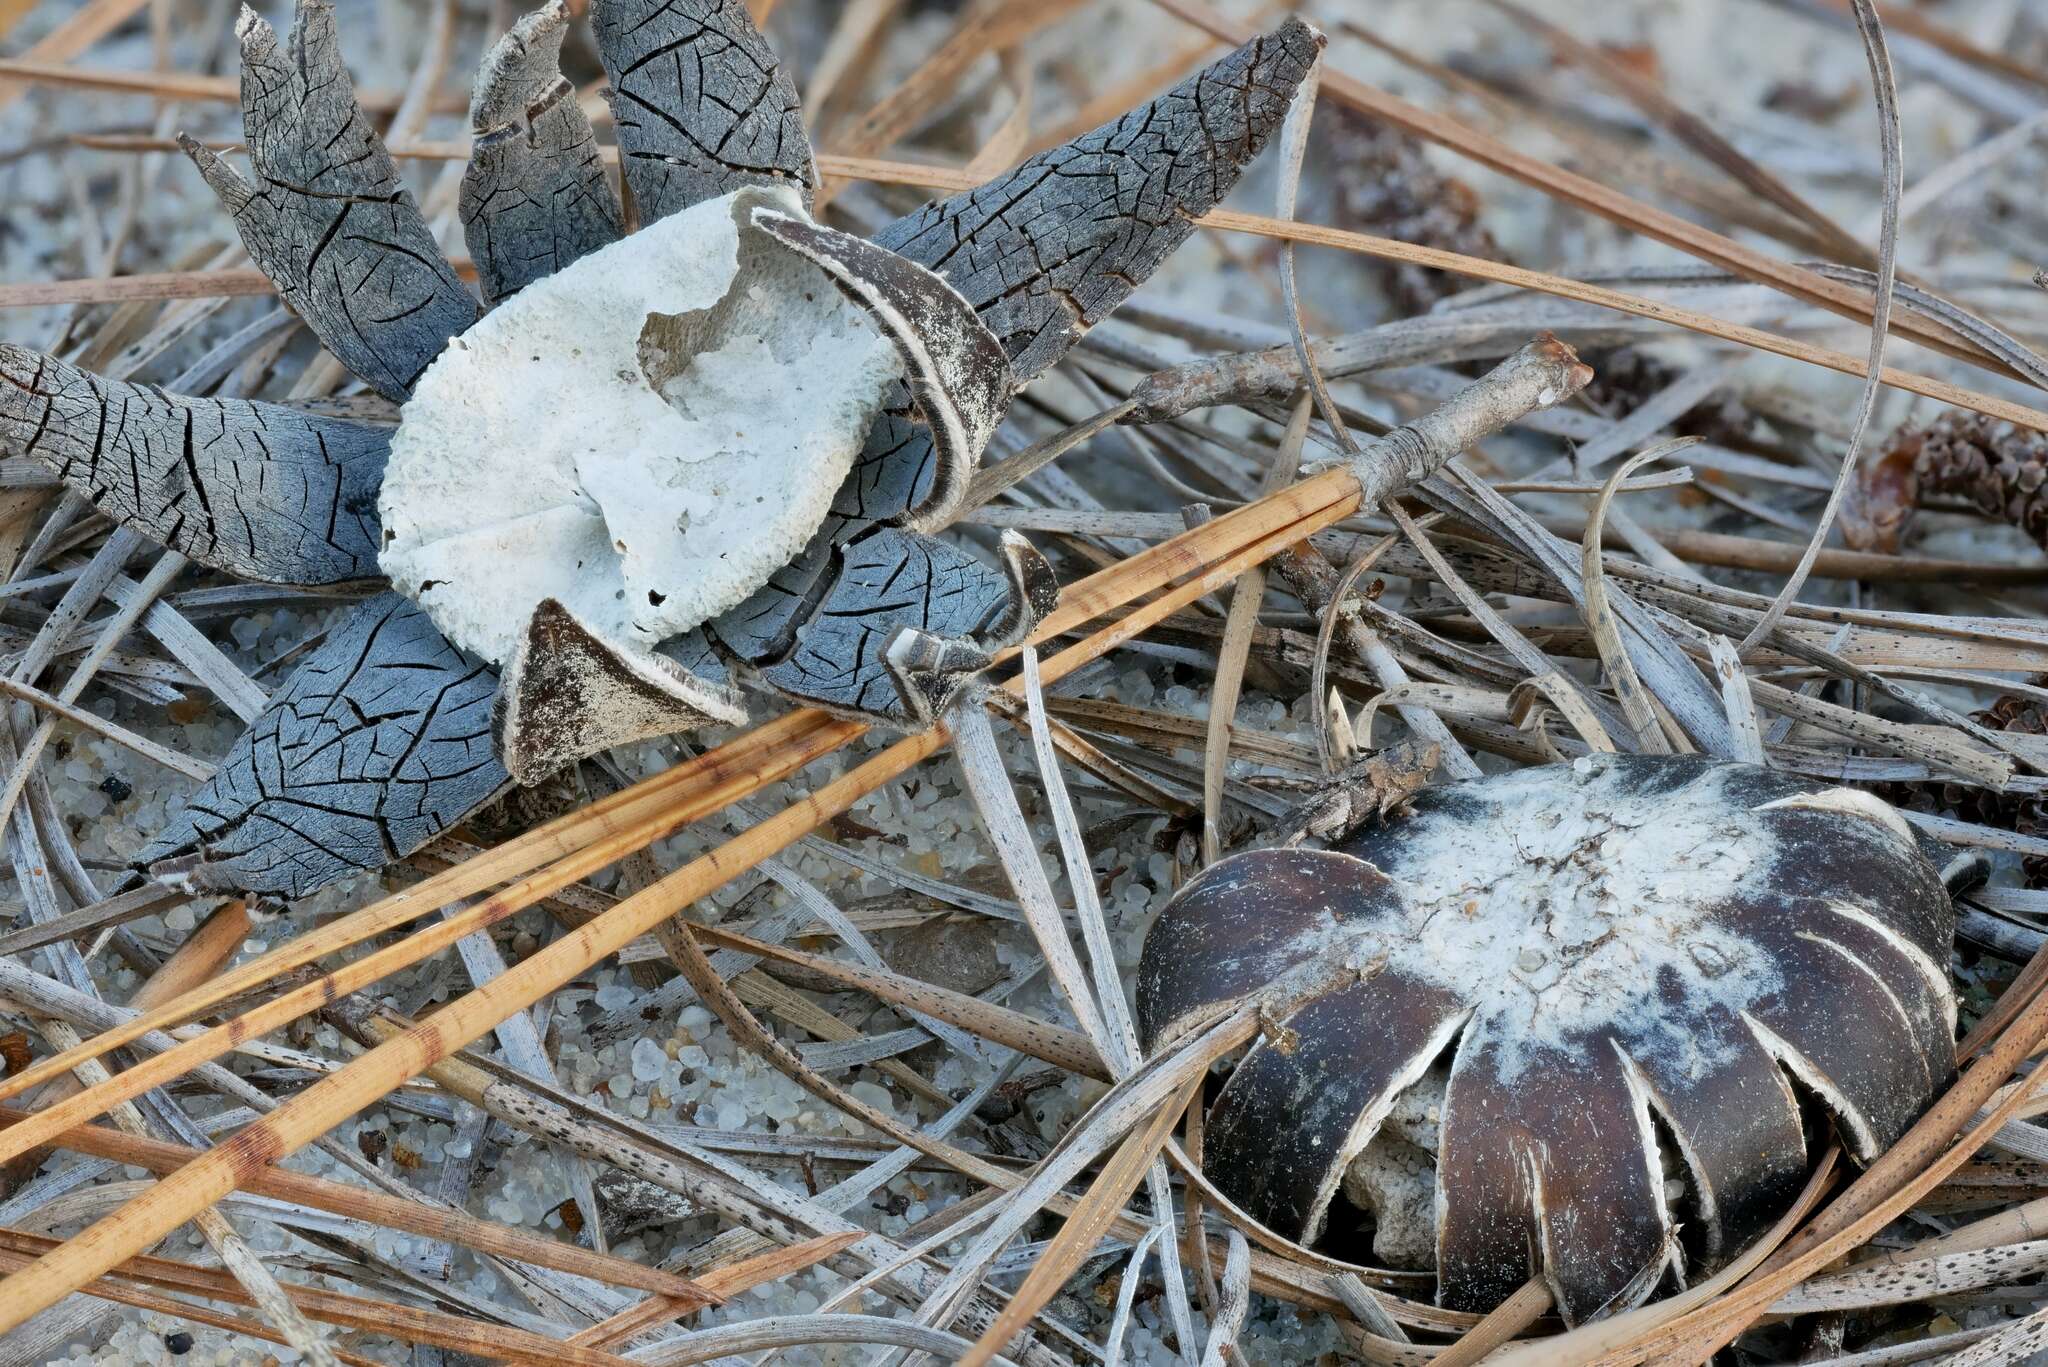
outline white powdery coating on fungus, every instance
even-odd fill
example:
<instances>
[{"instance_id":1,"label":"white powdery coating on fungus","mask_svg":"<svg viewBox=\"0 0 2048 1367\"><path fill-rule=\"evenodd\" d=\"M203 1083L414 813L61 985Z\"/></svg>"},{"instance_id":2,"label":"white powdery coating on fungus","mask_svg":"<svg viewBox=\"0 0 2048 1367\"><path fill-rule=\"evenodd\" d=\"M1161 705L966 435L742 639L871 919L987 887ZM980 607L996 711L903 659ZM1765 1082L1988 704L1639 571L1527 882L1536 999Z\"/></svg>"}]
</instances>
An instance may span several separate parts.
<instances>
[{"instance_id":1,"label":"white powdery coating on fungus","mask_svg":"<svg viewBox=\"0 0 2048 1367\"><path fill-rule=\"evenodd\" d=\"M432 363L403 410L379 504L387 537L380 563L397 588L416 600L451 641L502 664L542 599L557 598L603 639L645 650L737 604L798 552L817 529L902 366L892 345L819 269L753 227L748 216L761 204L802 217L795 192L773 187L746 189L676 213L528 287L497 307Z\"/></svg>"},{"instance_id":2,"label":"white powdery coating on fungus","mask_svg":"<svg viewBox=\"0 0 2048 1367\"><path fill-rule=\"evenodd\" d=\"M1400 931L1363 940L1350 952L1459 994L1477 1007L1474 1022L1509 1082L1538 1052L1567 1053L1589 1033L1618 1020L1633 1021L1680 1065L1704 1070L1734 1047L1686 1028L1715 1011L1737 1013L1779 987L1782 975L1772 955L1723 922L1728 905L1766 902L1781 842L1760 815L1778 803L1751 810L1723 795L1721 780L1703 780L1669 792L1639 793L1591 759L1575 764L1576 801L1559 801L1553 770L1528 769L1469 788L1485 810L1470 822L1440 825L1426 848L1408 844L1385 871L1400 882L1404 907ZM1808 804L1868 819L1864 807L1819 801ZM1901 839L1895 820L1872 823Z\"/></svg>"},{"instance_id":3,"label":"white powdery coating on fungus","mask_svg":"<svg viewBox=\"0 0 2048 1367\"><path fill-rule=\"evenodd\" d=\"M1440 830L1440 838L1402 863L1411 932L1385 945L1391 964L1427 982L1468 993L1479 983L1478 1023L1498 1052L1500 1073L1511 1081L1535 1050L1558 1052L1615 1019L1698 1018L1714 1007L1737 1011L1777 985L1779 973L1771 957L1715 920L1718 912L1769 872L1779 842L1754 815L1722 798L1718 784L1692 784L1674 793L1642 796L1589 770L1580 771L1582 802L1558 801L1554 774L1532 769L1473 788L1489 808L1481 820ZM1674 1047L1699 1047L1686 1032L1674 1031ZM1664 994L1677 984L1676 1010Z\"/></svg>"}]
</instances>

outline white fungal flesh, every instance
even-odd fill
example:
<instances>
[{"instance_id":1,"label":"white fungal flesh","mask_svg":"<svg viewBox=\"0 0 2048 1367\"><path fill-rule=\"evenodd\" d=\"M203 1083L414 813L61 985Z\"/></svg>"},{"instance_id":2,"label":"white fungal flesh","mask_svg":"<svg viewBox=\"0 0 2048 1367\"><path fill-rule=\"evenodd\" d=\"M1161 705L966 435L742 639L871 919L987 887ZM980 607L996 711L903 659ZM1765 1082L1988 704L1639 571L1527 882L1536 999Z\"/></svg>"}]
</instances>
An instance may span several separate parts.
<instances>
[{"instance_id":1,"label":"white fungal flesh","mask_svg":"<svg viewBox=\"0 0 2048 1367\"><path fill-rule=\"evenodd\" d=\"M381 567L451 640L498 664L509 656L539 602L554 597L606 641L642 652L736 605L797 553L820 524L902 365L893 346L820 270L752 225L756 207L802 216L794 190L747 188L667 217L517 293L448 347L421 378L394 440L380 504L386 535Z\"/></svg>"},{"instance_id":2,"label":"white fungal flesh","mask_svg":"<svg viewBox=\"0 0 2048 1367\"><path fill-rule=\"evenodd\" d=\"M1602 769L1590 760L1574 765L1582 801L1557 802L1554 771L1526 770L1488 780L1483 790L1487 809L1474 821L1437 827L1426 848L1406 847L1401 864L1384 869L1402 888L1403 914L1396 930L1364 934L1330 916L1309 935L1319 956L1335 949L1354 969L1385 967L1472 999L1501 1050L1503 1076L1512 1079L1535 1051L1567 1051L1574 1040L1611 1019L1689 1018L1715 1007L1736 1011L1779 986L1779 971L1770 954L1720 922L1727 904L1765 900L1781 840L1759 815L1786 802L1748 810L1707 781L1667 793L1640 793L1623 784L1597 781ZM1683 1063L1710 1064L1714 1047L1675 1027L1658 1041ZM1823 792L1811 806L1869 816L1860 804L1836 802ZM1879 825L1910 844L1911 831L1895 818ZM1313 972L1327 972L1327 958L1317 958ZM1675 983L1679 1002L1666 1000Z\"/></svg>"}]
</instances>

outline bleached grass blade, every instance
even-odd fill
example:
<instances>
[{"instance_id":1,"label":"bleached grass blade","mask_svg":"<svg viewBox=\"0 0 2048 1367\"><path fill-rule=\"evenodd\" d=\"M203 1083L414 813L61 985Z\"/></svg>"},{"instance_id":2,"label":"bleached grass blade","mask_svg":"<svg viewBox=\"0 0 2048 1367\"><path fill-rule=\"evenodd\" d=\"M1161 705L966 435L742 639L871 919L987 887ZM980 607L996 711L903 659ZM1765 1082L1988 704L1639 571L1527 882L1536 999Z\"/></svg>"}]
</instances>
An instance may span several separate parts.
<instances>
[{"instance_id":1,"label":"bleached grass blade","mask_svg":"<svg viewBox=\"0 0 2048 1367\"><path fill-rule=\"evenodd\" d=\"M1900 200L1903 190L1903 152L1897 88L1881 23L1873 0L1851 0L1858 28L1864 40L1877 108L1883 162L1882 183L1882 210L1876 286L1872 308L1870 349L1862 390L1837 478L1797 567L1739 648L1745 657L1770 636L1803 587L1851 484L1876 402L1878 384L1890 330L1897 264Z\"/></svg>"}]
</instances>

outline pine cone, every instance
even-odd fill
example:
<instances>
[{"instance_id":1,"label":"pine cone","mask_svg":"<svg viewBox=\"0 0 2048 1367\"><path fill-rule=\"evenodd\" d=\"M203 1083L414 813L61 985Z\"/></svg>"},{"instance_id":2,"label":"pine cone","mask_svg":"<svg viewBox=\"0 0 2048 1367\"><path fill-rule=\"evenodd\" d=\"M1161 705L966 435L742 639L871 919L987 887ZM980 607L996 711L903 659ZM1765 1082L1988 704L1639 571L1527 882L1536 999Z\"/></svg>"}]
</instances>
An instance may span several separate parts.
<instances>
[{"instance_id":1,"label":"pine cone","mask_svg":"<svg viewBox=\"0 0 2048 1367\"><path fill-rule=\"evenodd\" d=\"M1584 361L1594 369L1594 378L1581 395L1590 405L1613 420L1623 419L1681 377L1683 371L1653 354L1629 346L1585 354ZM1737 395L1716 390L1671 425L1679 435L1695 436L1724 445L1747 437L1752 419Z\"/></svg>"},{"instance_id":2,"label":"pine cone","mask_svg":"<svg viewBox=\"0 0 2048 1367\"><path fill-rule=\"evenodd\" d=\"M1997 517L2020 528L2039 545L2048 550L2048 439L1972 412L1949 410L1929 426L1895 432L1884 450L1861 467L1856 493L1844 515L1844 536L1853 548L1897 553L1920 502L1931 497L1962 498L1987 517Z\"/></svg>"},{"instance_id":3,"label":"pine cone","mask_svg":"<svg viewBox=\"0 0 2048 1367\"><path fill-rule=\"evenodd\" d=\"M1878 794L1901 809L1951 817L1976 824L2010 830L2025 836L2048 836L2048 803L2040 797L2003 795L1987 789L1937 781L1871 785ZM2017 734L2048 735L2048 704L2023 695L2009 694L1998 698L1989 708L1973 713L1971 718L1988 729ZM2023 871L2029 887L2048 886L2048 857L2030 855L2023 860ZM2034 683L2048 682L2048 676L2040 676Z\"/></svg>"},{"instance_id":4,"label":"pine cone","mask_svg":"<svg viewBox=\"0 0 2048 1367\"><path fill-rule=\"evenodd\" d=\"M1319 106L1311 134L1318 158L1325 158L1335 174L1317 179L1334 187L1329 211L1337 226L1434 248L1497 260L1505 259L1496 240L1480 221L1478 196L1466 183L1440 173L1429 161L1418 139L1331 102ZM1468 281L1446 272L1405 263L1379 262L1383 288L1406 317L1426 312L1443 298L1467 287Z\"/></svg>"}]
</instances>

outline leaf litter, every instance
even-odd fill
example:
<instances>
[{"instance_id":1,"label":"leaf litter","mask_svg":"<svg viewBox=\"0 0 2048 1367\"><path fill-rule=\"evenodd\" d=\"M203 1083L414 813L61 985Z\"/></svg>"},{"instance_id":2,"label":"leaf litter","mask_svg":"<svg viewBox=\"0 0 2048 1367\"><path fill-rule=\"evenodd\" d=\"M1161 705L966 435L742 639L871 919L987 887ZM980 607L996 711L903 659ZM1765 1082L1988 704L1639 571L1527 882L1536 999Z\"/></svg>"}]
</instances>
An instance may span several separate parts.
<instances>
[{"instance_id":1,"label":"leaf litter","mask_svg":"<svg viewBox=\"0 0 2048 1367\"><path fill-rule=\"evenodd\" d=\"M1021 698L951 700L959 758L854 770L887 742L826 716L634 741L572 771L554 821L495 849L375 845L335 867L380 870L267 906L217 977L164 1024L225 1019L297 990L218 1066L169 1065L136 1096L157 1139L100 1129L8 1191L10 1227L153 1144L197 1148L552 945L568 972L508 1026L415 1080L391 1073L298 1169L387 1195L322 1225L314 1195L218 1207L286 1289L302 1284L392 1312L379 1325L191 1278L146 1294L142 1263L0 1339L40 1362L67 1344L114 1361L256 1361L325 1334L341 1361L519 1355L534 1336L640 1360L830 1360L857 1343L942 1358L1452 1362L1518 1333L1514 1357L1640 1362L1740 1335L1758 1360L2026 1352L2039 1335L2024 1188L1962 1187L1965 1161L2047 1158L2022 1084L2000 1089L2039 1040L2041 573L2026 417L2040 402L2039 214L2007 187L2039 179L2013 57L2048 47L2024 9L1891 23L1904 179L1886 174L1852 7L1763 8L1778 59L1708 64L1756 36L1679 6L1654 23L1543 13L1574 27L1550 54L1508 37L1523 19L1476 9L1470 26L1391 14L1370 36L1322 15L1332 40L1314 122L1381 117L1360 149L1313 142L1293 212L1221 223L1310 244L1285 269L1257 236L1199 234L1160 281L1052 364L955 498L962 542L1024 529L1079 597L1042 642L1047 666L1089 617L1133 615L1111 653L1027 675ZM1140 1066L1123 998L1152 915L1204 865L1326 789L1357 758L1366 798L1310 833L1396 812L1432 743L1438 783L1598 752L1692 748L1759 758L1813 792L1848 782L1896 803L1990 883L1958 900L1964 1075L1888 1158L1811 1185L1729 1277L1559 1337L1519 1292L1486 1321L1435 1305L1413 1271L1349 1264L1249 1224L1202 1175L1188 1081L1250 1036L1284 1041L1281 1020L1238 1021L1198 1053ZM229 758L241 727L337 631L371 542L348 534L304 588L235 589L307 525L197 538L114 481L59 499L28 460L0 490L11 573L0 614L17 702L5 792L21 939L8 1021L40 1057L154 1004L142 987L246 868L144 897L120 890L143 845L171 827L186 782ZM299 463L306 499L349 497L358 446L379 462L391 407L323 360L160 149L177 126L130 96L111 134L57 91L156 63L190 100L230 26L130 24L140 5L24 6L8 336L109 378L253 401L269 431L333 432ZM1206 33L1236 38L1206 7L760 5L772 45L832 54L833 98L812 127L833 216L869 232L918 196L892 182L1001 166L1023 101L1033 126L1122 87L1139 102L1180 74L1144 68ZM1421 415L1551 329L1581 349L1596 397L1527 414L1397 501L1287 535L1227 513ZM414 171L468 103L452 74L497 37L455 6L342 33L426 221L445 242L485 200ZM573 27L570 100L544 66L500 66L501 107L476 126L560 138L570 185L626 145L639 221L706 173L628 112ZM1854 471L1855 391L1722 317L1852 372L1873 280L1851 269L1784 267L1727 234L1866 267L1895 197L1900 279L1889 329L1907 389L1863 387L1872 423ZM558 948L732 834L737 876L615 959ZM907 977L885 966L893 936L963 914L995 946L996 988ZM1132 555L1194 524L1225 571L1141 612ZM805 184L774 78L736 144L770 185ZM771 867L747 840L791 802L845 814ZM670 1183L665 1219L608 1238L611 1174ZM622 1260L735 1291L692 1317ZM1458 291L1434 249L1547 270ZM395 1017L281 974L383 957L342 977ZM1671 485L1611 465L1679 434ZM1839 478L1854 555L1822 540L1823 495ZM1672 270L1634 232L1694 249L1717 270ZM487 254L488 298L545 288ZM235 138L216 109L179 112L213 146ZM565 252L610 238L603 213L576 221ZM430 270L416 318L461 304ZM1027 1059L1052 1085L992 1101ZM333 307L317 278L290 304L311 323ZM1510 178L1474 171L1409 135L1475 154ZM356 355L376 389L413 376Z\"/></svg>"}]
</instances>

